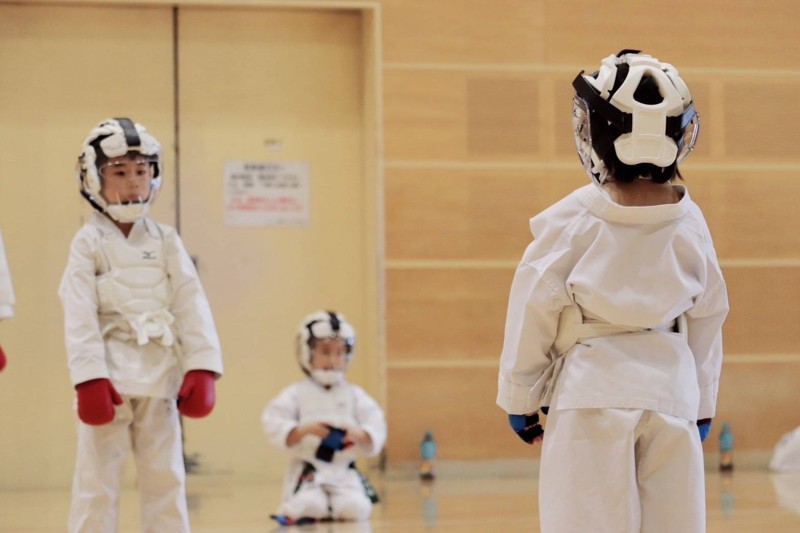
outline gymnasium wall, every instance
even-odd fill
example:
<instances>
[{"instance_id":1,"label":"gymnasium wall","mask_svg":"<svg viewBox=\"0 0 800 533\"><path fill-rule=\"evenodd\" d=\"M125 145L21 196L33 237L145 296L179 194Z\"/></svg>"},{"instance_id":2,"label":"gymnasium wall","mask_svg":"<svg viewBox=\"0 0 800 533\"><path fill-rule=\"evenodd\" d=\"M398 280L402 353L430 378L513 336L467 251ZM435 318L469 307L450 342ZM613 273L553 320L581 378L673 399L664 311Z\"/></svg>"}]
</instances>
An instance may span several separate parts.
<instances>
[{"instance_id":1,"label":"gymnasium wall","mask_svg":"<svg viewBox=\"0 0 800 533\"><path fill-rule=\"evenodd\" d=\"M692 91L703 122L698 148L681 168L690 193L705 212L728 283L731 311L724 332L725 359L715 428L705 446L712 452L721 420L731 422L739 451L769 450L783 433L800 425L800 337L798 301L800 294L800 213L795 206L800 198L800 106L796 104L800 86L800 4L791 0L675 2L545 0L467 1L383 0L382 4L386 215L387 373L390 460L413 459L424 430L434 430L442 458L479 459L528 456L534 452L514 439L494 401L506 302L515 265L530 239L527 219L572 189L587 183L574 150L571 128L571 81L580 70L596 70L601 58L625 48L640 49L676 66Z\"/></svg>"}]
</instances>

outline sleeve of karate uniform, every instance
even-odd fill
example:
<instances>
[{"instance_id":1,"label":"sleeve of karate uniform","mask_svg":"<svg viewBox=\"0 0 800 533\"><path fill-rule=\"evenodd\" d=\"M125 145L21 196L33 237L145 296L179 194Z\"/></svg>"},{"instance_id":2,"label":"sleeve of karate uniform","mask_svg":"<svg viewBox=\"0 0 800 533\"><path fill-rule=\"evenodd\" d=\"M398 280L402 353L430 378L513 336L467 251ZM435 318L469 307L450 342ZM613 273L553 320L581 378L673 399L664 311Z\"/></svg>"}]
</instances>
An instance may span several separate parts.
<instances>
[{"instance_id":1,"label":"sleeve of karate uniform","mask_svg":"<svg viewBox=\"0 0 800 533\"><path fill-rule=\"evenodd\" d=\"M694 307L687 312L688 343L694 355L700 392L700 404L697 419L709 419L714 417L723 356L722 335L722 327L729 310L726 286L714 253L708 260L706 290L696 301Z\"/></svg>"},{"instance_id":2,"label":"sleeve of karate uniform","mask_svg":"<svg viewBox=\"0 0 800 533\"><path fill-rule=\"evenodd\" d=\"M71 244L68 262L59 287L59 295L64 311L65 341L71 380L73 385L100 378L110 378L105 358L105 345L99 328L96 280L96 263L95 258L99 245L99 235L95 229L89 225L85 225L76 235Z\"/></svg>"},{"instance_id":3,"label":"sleeve of karate uniform","mask_svg":"<svg viewBox=\"0 0 800 533\"><path fill-rule=\"evenodd\" d=\"M295 386L291 385L281 391L279 395L269 402L263 411L261 416L262 426L270 442L281 449L290 450L286 443L289 432L299 425L299 406Z\"/></svg>"},{"instance_id":4,"label":"sleeve of karate uniform","mask_svg":"<svg viewBox=\"0 0 800 533\"><path fill-rule=\"evenodd\" d=\"M164 234L168 254L167 265L172 291L172 302L170 310L176 319L174 324L176 336L180 343L181 366L184 373L194 370L208 370L221 377L223 370L221 347L208 300L202 286L196 269L180 238L172 227L160 225Z\"/></svg>"},{"instance_id":5,"label":"sleeve of karate uniform","mask_svg":"<svg viewBox=\"0 0 800 533\"><path fill-rule=\"evenodd\" d=\"M383 411L379 404L362 388L358 386L354 386L355 394L356 419L360 428L370 436L371 440L371 445L362 447L363 453L368 456L373 456L378 454L382 449L385 443L387 436L387 427Z\"/></svg>"},{"instance_id":6,"label":"sleeve of karate uniform","mask_svg":"<svg viewBox=\"0 0 800 533\"><path fill-rule=\"evenodd\" d=\"M559 316L563 307L569 303L564 282L548 271L547 265L557 260L545 251L540 251L535 240L529 247L517 269L511 286L506 321L503 347L500 359L497 404L509 414L526 414L537 411L541 406L529 400L529 392L551 363L548 353L556 336Z\"/></svg>"},{"instance_id":7,"label":"sleeve of karate uniform","mask_svg":"<svg viewBox=\"0 0 800 533\"><path fill-rule=\"evenodd\" d=\"M0 232L0 320L8 319L13 317L15 301L12 285L10 272L7 261L2 236Z\"/></svg>"}]
</instances>

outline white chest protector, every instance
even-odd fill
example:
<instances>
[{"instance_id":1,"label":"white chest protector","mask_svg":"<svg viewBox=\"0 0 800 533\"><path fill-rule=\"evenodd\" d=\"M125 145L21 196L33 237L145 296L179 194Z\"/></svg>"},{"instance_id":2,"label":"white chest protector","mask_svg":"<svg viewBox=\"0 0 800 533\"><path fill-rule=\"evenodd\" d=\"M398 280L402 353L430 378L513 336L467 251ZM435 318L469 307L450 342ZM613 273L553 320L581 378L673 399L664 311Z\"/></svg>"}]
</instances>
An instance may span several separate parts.
<instances>
[{"instance_id":1,"label":"white chest protector","mask_svg":"<svg viewBox=\"0 0 800 533\"><path fill-rule=\"evenodd\" d=\"M297 390L298 424L302 425L317 422L321 422L340 428L359 425L356 416L356 399L351 385L345 382L328 389L324 388L309 379L301 383ZM315 455L321 439L314 435L307 435L295 450L296 456L303 460L312 464L320 471L327 471L332 465L338 469L343 465L347 465L356 459L357 455L356 451L352 448L336 451L330 464L316 460Z\"/></svg>"},{"instance_id":2,"label":"white chest protector","mask_svg":"<svg viewBox=\"0 0 800 533\"><path fill-rule=\"evenodd\" d=\"M166 266L166 247L157 227L154 232L147 231L147 237L135 243L118 236L103 236L101 248L101 264L97 280L97 289L99 312L104 319L101 332L105 336L113 336L122 340L136 339L137 345L144 345L153 340L165 346L171 346L174 342L174 335L171 326L175 319L169 310L170 294L171 290Z\"/></svg>"}]
</instances>

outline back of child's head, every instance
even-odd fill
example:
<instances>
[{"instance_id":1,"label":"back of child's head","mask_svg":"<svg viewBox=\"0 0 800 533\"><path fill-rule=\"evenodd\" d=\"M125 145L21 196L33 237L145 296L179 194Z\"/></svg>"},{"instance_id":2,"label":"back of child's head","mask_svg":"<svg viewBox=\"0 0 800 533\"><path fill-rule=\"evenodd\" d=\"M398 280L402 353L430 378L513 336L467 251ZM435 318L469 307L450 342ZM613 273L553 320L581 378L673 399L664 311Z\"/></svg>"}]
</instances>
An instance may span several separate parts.
<instances>
[{"instance_id":1,"label":"back of child's head","mask_svg":"<svg viewBox=\"0 0 800 533\"><path fill-rule=\"evenodd\" d=\"M604 59L599 70L587 76L582 72L574 79L573 120L575 140L579 156L587 173L595 183L601 184L610 180L628 182L641 178L664 184L679 175L678 164L693 150L699 131L699 120L689 90L673 66L634 50L624 50Z\"/></svg>"}]
</instances>

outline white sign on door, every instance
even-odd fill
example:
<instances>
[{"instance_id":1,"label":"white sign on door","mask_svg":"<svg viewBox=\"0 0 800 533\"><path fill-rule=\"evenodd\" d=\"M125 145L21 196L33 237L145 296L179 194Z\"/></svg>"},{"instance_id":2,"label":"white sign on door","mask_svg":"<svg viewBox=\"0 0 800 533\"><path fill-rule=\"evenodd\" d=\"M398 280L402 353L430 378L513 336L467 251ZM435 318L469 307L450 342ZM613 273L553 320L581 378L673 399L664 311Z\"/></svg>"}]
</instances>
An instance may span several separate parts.
<instances>
[{"instance_id":1,"label":"white sign on door","mask_svg":"<svg viewBox=\"0 0 800 533\"><path fill-rule=\"evenodd\" d=\"M229 226L308 226L310 219L310 168L308 162L275 162L225 161L225 189L224 193L225 211L225 224Z\"/></svg>"}]
</instances>

